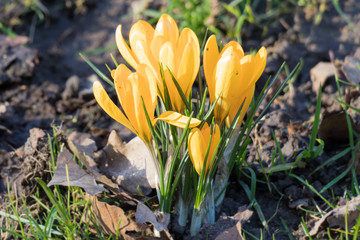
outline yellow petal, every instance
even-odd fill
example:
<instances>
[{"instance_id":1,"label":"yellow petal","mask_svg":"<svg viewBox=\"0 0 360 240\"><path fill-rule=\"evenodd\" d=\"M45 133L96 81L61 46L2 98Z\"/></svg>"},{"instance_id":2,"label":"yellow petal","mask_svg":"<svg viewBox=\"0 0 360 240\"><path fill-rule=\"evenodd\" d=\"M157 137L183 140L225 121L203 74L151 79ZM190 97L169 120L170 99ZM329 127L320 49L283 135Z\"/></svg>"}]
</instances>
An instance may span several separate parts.
<instances>
[{"instance_id":1,"label":"yellow petal","mask_svg":"<svg viewBox=\"0 0 360 240\"><path fill-rule=\"evenodd\" d=\"M257 53L254 60L254 64L258 65L257 66L257 70L254 77L254 81L257 81L259 79L265 68L267 57L267 52L265 47L261 47L261 48Z\"/></svg>"},{"instance_id":2,"label":"yellow petal","mask_svg":"<svg viewBox=\"0 0 360 240\"><path fill-rule=\"evenodd\" d=\"M240 79L242 87L243 91L244 90L248 89L251 85L255 84L255 82L254 78L257 71L258 67L254 60L254 56L250 54L243 57L240 61Z\"/></svg>"},{"instance_id":3,"label":"yellow petal","mask_svg":"<svg viewBox=\"0 0 360 240\"><path fill-rule=\"evenodd\" d=\"M191 44L194 49L194 53L195 52L197 57L196 61L198 61L200 65L200 47L198 39L196 35L192 30L188 28L184 28L181 33L177 44L176 45L176 57L177 55L176 64L176 68L179 68L180 63L184 52L184 50L188 44Z\"/></svg>"},{"instance_id":4,"label":"yellow petal","mask_svg":"<svg viewBox=\"0 0 360 240\"><path fill-rule=\"evenodd\" d=\"M118 25L115 35L116 39L116 43L119 50L124 59L134 68L136 68L138 63L138 59L135 55L130 49L123 37L122 32L122 25Z\"/></svg>"},{"instance_id":5,"label":"yellow petal","mask_svg":"<svg viewBox=\"0 0 360 240\"><path fill-rule=\"evenodd\" d=\"M142 129L138 126L141 125L138 120L137 112L139 108L135 106L137 101L138 95L134 86L134 79L133 79L136 74L131 72L124 64L120 64L116 70L115 74L114 83L116 91L122 107L129 121L133 127L136 131L138 136L145 141L145 138Z\"/></svg>"},{"instance_id":6,"label":"yellow petal","mask_svg":"<svg viewBox=\"0 0 360 240\"><path fill-rule=\"evenodd\" d=\"M112 101L107 94L105 90L102 86L100 82L96 81L93 85L93 90L95 98L98 103L105 112L111 117L115 120L122 124L130 130L136 134L137 134L136 130L133 127L129 121L121 111Z\"/></svg>"},{"instance_id":7,"label":"yellow petal","mask_svg":"<svg viewBox=\"0 0 360 240\"><path fill-rule=\"evenodd\" d=\"M159 60L160 64L162 64L164 69L165 69L169 68L172 73L176 76L175 65L175 53L174 44L170 42L167 42L161 47L159 55Z\"/></svg>"},{"instance_id":8,"label":"yellow petal","mask_svg":"<svg viewBox=\"0 0 360 240\"><path fill-rule=\"evenodd\" d=\"M175 44L177 43L179 36L179 30L177 25L173 18L167 14L163 14L158 21L157 26L156 24L154 38L160 35L166 38L166 41L169 41Z\"/></svg>"},{"instance_id":9,"label":"yellow petal","mask_svg":"<svg viewBox=\"0 0 360 240\"><path fill-rule=\"evenodd\" d=\"M136 45L134 50L133 48L134 53L135 53L139 60L139 63L147 65L150 67L153 72L153 74L159 78L159 64L155 59L148 44L148 43L145 42L141 40L138 40L135 45Z\"/></svg>"},{"instance_id":10,"label":"yellow petal","mask_svg":"<svg viewBox=\"0 0 360 240\"><path fill-rule=\"evenodd\" d=\"M215 82L213 77L213 73L216 66L218 60L219 54L218 46L216 41L216 37L217 36L213 35L207 40L205 47L205 49L203 57L203 65L205 77L208 86L210 97L211 104L215 101L214 93L215 89Z\"/></svg>"},{"instance_id":11,"label":"yellow petal","mask_svg":"<svg viewBox=\"0 0 360 240\"><path fill-rule=\"evenodd\" d=\"M169 68L173 75L176 77L175 64L175 59L174 44L170 42L167 42L161 47L159 59L160 64L162 64L164 71L164 75L166 84L173 107L175 110L180 111L177 106L181 106L182 102L181 98L173 81L170 74L169 75L168 68ZM160 88L163 92L163 84L161 81L160 86L162 87Z\"/></svg>"},{"instance_id":12,"label":"yellow petal","mask_svg":"<svg viewBox=\"0 0 360 240\"><path fill-rule=\"evenodd\" d=\"M151 133L147 121L142 101L143 100L151 121L153 121L156 104L157 93L156 80L151 70L147 65L139 64L138 67L137 72L133 73L123 64L120 64L116 70L114 80L115 88L122 105L124 111L128 119L131 123L134 129L136 129L137 135L146 142L151 142Z\"/></svg>"},{"instance_id":13,"label":"yellow petal","mask_svg":"<svg viewBox=\"0 0 360 240\"><path fill-rule=\"evenodd\" d=\"M225 118L228 114L233 100L237 98L240 90L241 83L238 78L239 78L239 66L240 60L238 55L234 51L234 49L231 45L221 56L218 62L214 73L215 83L215 93L214 95L215 99L220 98L214 110L215 119L219 123L223 122Z\"/></svg>"},{"instance_id":14,"label":"yellow petal","mask_svg":"<svg viewBox=\"0 0 360 240\"><path fill-rule=\"evenodd\" d=\"M189 117L183 115L177 112L169 111L167 111L163 113L157 118L157 120L161 120L170 124L181 128L185 128L189 119ZM195 118L191 118L190 125L189 123L189 128L192 128L198 126L201 122L201 121Z\"/></svg>"},{"instance_id":15,"label":"yellow petal","mask_svg":"<svg viewBox=\"0 0 360 240\"><path fill-rule=\"evenodd\" d=\"M240 108L243 103L243 102L245 98L245 101L240 114L238 124L241 124L244 117L250 105L254 94L255 88L255 84L251 85L253 86L250 86L244 94L244 95L240 97L237 101L234 101L234 103L231 109L230 110L229 115L226 120L226 124L229 129L231 125L236 116L236 115Z\"/></svg>"},{"instance_id":16,"label":"yellow petal","mask_svg":"<svg viewBox=\"0 0 360 240\"><path fill-rule=\"evenodd\" d=\"M206 169L208 170L211 162L212 161L212 157L217 154L217 147L220 141L221 136L220 131L220 129L218 125L216 123L215 126L214 130L212 134L211 141L211 143L208 156L207 165ZM209 140L207 141L210 141L210 137L209 135ZM211 167L209 168L212 168L212 164Z\"/></svg>"},{"instance_id":17,"label":"yellow petal","mask_svg":"<svg viewBox=\"0 0 360 240\"><path fill-rule=\"evenodd\" d=\"M147 121L143 103L147 101L151 101L151 99L145 99L145 97L142 93L142 88L146 88L147 91L149 91L149 86L147 80L143 78L137 73L132 73L129 77L129 81L132 90L133 104L131 111L128 116L129 120L132 122L134 127L137 131L142 139L146 142L151 142L152 135L151 134L150 128ZM151 120L153 118L155 109L148 109L147 107L147 111ZM146 103L145 106L146 108Z\"/></svg>"},{"instance_id":18,"label":"yellow petal","mask_svg":"<svg viewBox=\"0 0 360 240\"><path fill-rule=\"evenodd\" d=\"M181 57L181 60L179 64L177 74L176 76L180 86L183 92L187 98L189 97L192 87L198 73L200 65L200 50L199 50L197 45L191 42L189 42L183 49L183 54L175 57L179 58Z\"/></svg>"},{"instance_id":19,"label":"yellow petal","mask_svg":"<svg viewBox=\"0 0 360 240\"><path fill-rule=\"evenodd\" d=\"M153 38L154 34L154 30L152 26L147 22L142 20L140 20L137 22L131 27L129 35L129 40L131 48L134 49L135 47L136 42L140 40L146 42L150 47L150 44Z\"/></svg>"},{"instance_id":20,"label":"yellow petal","mask_svg":"<svg viewBox=\"0 0 360 240\"><path fill-rule=\"evenodd\" d=\"M117 95L120 102L126 114L126 106L129 104L127 100L131 92L128 85L128 78L131 73L132 73L124 64L120 64L115 71L114 76L114 84Z\"/></svg>"},{"instance_id":21,"label":"yellow petal","mask_svg":"<svg viewBox=\"0 0 360 240\"><path fill-rule=\"evenodd\" d=\"M196 128L195 128L190 131L190 133L188 139L188 147L189 155L195 169L200 176L203 167L206 153L207 149L205 146L206 145L200 129Z\"/></svg>"},{"instance_id":22,"label":"yellow petal","mask_svg":"<svg viewBox=\"0 0 360 240\"><path fill-rule=\"evenodd\" d=\"M159 62L159 56L161 47L167 42L167 39L163 36L158 35L153 38L151 42L151 49L152 55L153 55L156 62Z\"/></svg>"},{"instance_id":23,"label":"yellow petal","mask_svg":"<svg viewBox=\"0 0 360 240\"><path fill-rule=\"evenodd\" d=\"M137 72L141 77L141 79L143 79L139 88L140 88L141 94L143 96L145 105L147 110L148 110L150 118L153 118L153 114L157 104L157 86L156 77L148 66L144 64L139 64L137 71Z\"/></svg>"},{"instance_id":24,"label":"yellow petal","mask_svg":"<svg viewBox=\"0 0 360 240\"><path fill-rule=\"evenodd\" d=\"M242 58L244 55L244 53L243 49L239 43L235 41L230 41L230 42L226 44L224 48L222 50L220 54L220 58L224 52L230 47L232 47L234 52L240 57L238 58Z\"/></svg>"}]
</instances>

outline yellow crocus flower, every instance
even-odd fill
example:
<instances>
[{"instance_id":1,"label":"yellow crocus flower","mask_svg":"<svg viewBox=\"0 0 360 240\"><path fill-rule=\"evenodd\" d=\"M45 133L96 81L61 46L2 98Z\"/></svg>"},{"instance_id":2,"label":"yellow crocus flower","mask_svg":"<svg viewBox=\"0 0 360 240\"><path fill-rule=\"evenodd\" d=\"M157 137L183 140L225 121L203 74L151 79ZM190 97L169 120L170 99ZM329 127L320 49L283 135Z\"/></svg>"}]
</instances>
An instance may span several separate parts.
<instances>
[{"instance_id":1,"label":"yellow crocus flower","mask_svg":"<svg viewBox=\"0 0 360 240\"><path fill-rule=\"evenodd\" d=\"M177 24L171 16L163 14L156 25L155 29L147 22L140 20L133 25L130 30L129 37L130 48L127 44L122 34L122 27L120 24L116 30L116 43L121 54L128 63L135 69L141 64L145 64L149 66L153 72L161 94L164 96L164 89L160 71L160 65L164 66L165 80L168 89L173 109L178 112L182 112L185 106L178 92L176 87L171 78L167 69L168 67L178 82L183 92L187 98L189 97L192 87L199 70L200 62L200 47L197 37L193 31L188 28L184 28L180 35Z\"/></svg>"},{"instance_id":2,"label":"yellow crocus flower","mask_svg":"<svg viewBox=\"0 0 360 240\"><path fill-rule=\"evenodd\" d=\"M250 104L254 94L255 84L264 70L266 63L267 53L265 47L261 47L256 56L250 55L245 55L243 50L240 44L234 41L232 41L225 45L221 52L219 53L215 35L212 35L206 43L203 58L204 70L205 76L209 91L211 104L217 99L219 99L214 110L215 121L220 124L225 123L229 128L245 98L245 101L241 111L239 122L240 124Z\"/></svg>"},{"instance_id":3,"label":"yellow crocus flower","mask_svg":"<svg viewBox=\"0 0 360 240\"><path fill-rule=\"evenodd\" d=\"M93 90L95 98L98 103L109 116L125 126L141 138L146 143L151 143L151 132L146 117L142 101L143 98L146 109L151 120L154 121L154 114L157 101L157 89L155 81L155 77L149 67L143 64L139 64L136 72L131 72L125 65L121 64L117 68L116 70L112 72L116 92L124 113L114 104L99 81L95 82L93 85Z\"/></svg>"},{"instance_id":4,"label":"yellow crocus flower","mask_svg":"<svg viewBox=\"0 0 360 240\"><path fill-rule=\"evenodd\" d=\"M201 129L195 128L191 130L188 139L188 150L190 158L193 164L196 171L200 175L206 160L205 175L209 169L210 163L214 154L216 154L217 147L220 141L220 130L219 126L215 123L215 128L212 133L211 128L207 123ZM207 158L205 159L207 151L209 144L211 144ZM209 142L211 137L211 143Z\"/></svg>"},{"instance_id":5,"label":"yellow crocus flower","mask_svg":"<svg viewBox=\"0 0 360 240\"><path fill-rule=\"evenodd\" d=\"M155 108L157 103L157 90L155 81L155 77L149 67L144 64L139 64L136 72L132 72L124 65L122 64L117 67L117 69L112 71L112 75L116 92L124 113L114 104L99 81L95 82L93 86L93 90L95 98L98 103L104 110L107 114L137 135L146 143L151 143L151 132L146 117L142 102L143 99L149 118L154 126L158 119L173 125L183 128L187 125L189 118L179 113L171 111L167 111L163 113L157 118L154 117ZM189 129L195 127L202 122L196 118L192 118L189 125Z\"/></svg>"}]
</instances>

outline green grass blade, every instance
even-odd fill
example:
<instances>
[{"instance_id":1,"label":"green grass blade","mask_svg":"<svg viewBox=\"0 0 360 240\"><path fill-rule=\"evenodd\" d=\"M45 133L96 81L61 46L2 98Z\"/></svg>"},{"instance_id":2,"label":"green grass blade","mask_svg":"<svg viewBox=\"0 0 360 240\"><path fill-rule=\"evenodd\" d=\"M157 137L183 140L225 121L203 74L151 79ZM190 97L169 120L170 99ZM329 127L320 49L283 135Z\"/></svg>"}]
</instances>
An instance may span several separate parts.
<instances>
[{"instance_id":1,"label":"green grass blade","mask_svg":"<svg viewBox=\"0 0 360 240\"><path fill-rule=\"evenodd\" d=\"M256 211L258 215L263 226L268 230L268 225L263 213L260 206L257 202L254 196L253 201L251 198L252 196L251 191L247 185L243 182L239 180L239 183L243 188L246 194L250 201L252 201L252 205Z\"/></svg>"},{"instance_id":2,"label":"green grass blade","mask_svg":"<svg viewBox=\"0 0 360 240\"><path fill-rule=\"evenodd\" d=\"M313 174L325 166L339 159L344 156L351 151L351 148L347 148L345 149L339 153L333 156L323 163L310 173L311 176Z\"/></svg>"},{"instance_id":3,"label":"green grass blade","mask_svg":"<svg viewBox=\"0 0 360 240\"><path fill-rule=\"evenodd\" d=\"M178 92L180 95L183 102L188 110L191 110L191 108L190 104L187 99L178 82L169 68L167 67L168 72L169 72L172 79L176 87Z\"/></svg>"},{"instance_id":4,"label":"green grass blade","mask_svg":"<svg viewBox=\"0 0 360 240\"><path fill-rule=\"evenodd\" d=\"M320 85L318 93L318 97L316 106L315 117L312 130L311 136L309 144L309 149L311 153L313 153L314 145L315 147L316 138L318 131L320 118L321 102L321 96L322 94L321 87Z\"/></svg>"},{"instance_id":5,"label":"green grass blade","mask_svg":"<svg viewBox=\"0 0 360 240\"><path fill-rule=\"evenodd\" d=\"M81 53L79 53L80 57L95 71L98 76L114 88L114 84L112 80L111 80L99 69L84 55Z\"/></svg>"},{"instance_id":6,"label":"green grass blade","mask_svg":"<svg viewBox=\"0 0 360 240\"><path fill-rule=\"evenodd\" d=\"M289 176L293 177L302 183L306 186L317 195L326 203L333 209L336 207L333 205L325 198L311 185L306 181L308 180L304 180L296 175L295 175L291 173L290 172Z\"/></svg>"},{"instance_id":7,"label":"green grass blade","mask_svg":"<svg viewBox=\"0 0 360 240\"><path fill-rule=\"evenodd\" d=\"M352 166L351 166L344 171L338 176L332 180L325 186L323 188L320 192L320 194L324 192L329 188L331 187L347 175L348 173L352 168Z\"/></svg>"},{"instance_id":8,"label":"green grass blade","mask_svg":"<svg viewBox=\"0 0 360 240\"><path fill-rule=\"evenodd\" d=\"M43 181L42 179L38 178L36 178L37 183L42 187L48 197L50 201L56 208L61 218L64 222L66 226L69 226L72 230L73 226L73 225L69 216L67 213L67 210L62 202L61 204L60 201L57 201L52 191L47 186Z\"/></svg>"}]
</instances>

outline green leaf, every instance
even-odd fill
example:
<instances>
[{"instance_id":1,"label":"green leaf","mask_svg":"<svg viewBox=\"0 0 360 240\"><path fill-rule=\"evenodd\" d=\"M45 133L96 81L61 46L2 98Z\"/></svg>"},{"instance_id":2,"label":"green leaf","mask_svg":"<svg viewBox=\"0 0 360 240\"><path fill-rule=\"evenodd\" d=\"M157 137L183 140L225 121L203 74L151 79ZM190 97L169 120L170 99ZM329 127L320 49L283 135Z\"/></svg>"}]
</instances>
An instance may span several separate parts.
<instances>
[{"instance_id":1,"label":"green leaf","mask_svg":"<svg viewBox=\"0 0 360 240\"><path fill-rule=\"evenodd\" d=\"M82 57L85 62L97 73L99 77L105 81L114 88L114 83L100 70L84 55L81 53L79 53L80 57Z\"/></svg>"}]
</instances>

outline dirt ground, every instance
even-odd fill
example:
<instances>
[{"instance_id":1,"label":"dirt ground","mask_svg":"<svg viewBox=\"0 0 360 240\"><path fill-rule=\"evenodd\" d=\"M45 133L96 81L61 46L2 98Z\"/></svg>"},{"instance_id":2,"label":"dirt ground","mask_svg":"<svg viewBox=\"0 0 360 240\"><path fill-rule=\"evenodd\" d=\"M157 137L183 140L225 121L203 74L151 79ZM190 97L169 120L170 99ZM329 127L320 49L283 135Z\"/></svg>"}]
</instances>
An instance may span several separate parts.
<instances>
[{"instance_id":1,"label":"dirt ground","mask_svg":"<svg viewBox=\"0 0 360 240\"><path fill-rule=\"evenodd\" d=\"M133 20L129 14L133 11L130 0L121 1L109 0L100 4L92 2L80 13L67 9L60 9L54 4L47 4L50 13L44 22L38 24L30 17L25 17L22 24L14 29L19 36L31 36L27 39L9 40L0 34L0 56L8 56L0 60L0 193L6 193L6 179L14 177L20 170L19 166L24 161L15 150L24 145L30 134L30 129L40 128L51 134L51 124L60 125L65 132L77 131L90 134L95 140L98 147L103 147L111 130L117 130L124 141L130 140L133 136L130 131L109 118L98 106L93 98L91 86L93 81L98 78L91 68L79 57L78 52L112 46L111 52L121 62L119 52L113 48L115 43L114 31L119 23L124 25L123 33L128 33ZM250 145L246 160L255 172L258 180L267 181L261 170L260 160L263 166L270 166L272 154L275 147L272 130L275 134L287 162L294 162L295 154L308 146L312 125L306 122L313 118L315 111L318 79L327 79L323 86L322 113L327 112L333 114L342 108L333 97L338 96L334 76L324 77L329 70L310 72L320 62L332 62L338 65L340 79L348 79L343 62L352 57L360 62L360 6L355 0L343 0L341 4L342 9L353 24L353 29L344 20L330 3L321 23L315 27L311 11L300 8L270 25L266 37L260 38L261 33L250 26L244 29L243 46L244 50L259 49L262 44L268 48L268 59L266 68L258 87L271 75L275 74L280 66L285 60L290 70L302 59L304 64L300 74L290 87L272 105L261 124L257 126L252 136L256 143ZM316 220L308 213L299 209L300 205L313 210L318 204L323 207L321 199L297 180L281 172L270 174L271 193L266 183L257 183L256 199L268 221L268 230L264 229L254 209L250 209L248 218L242 224L243 229L258 237L262 228L263 239L274 239L290 239L285 227L287 226L294 239L304 239L304 233L300 224L303 218L310 230ZM343 144L329 140L326 144L326 151L319 157L307 163L306 168L296 168L293 173L306 180L318 190L322 188L347 168L351 156L347 154L332 164L311 175L311 171L331 157L343 150L347 143L346 136ZM231 181L221 210L218 214L218 220L215 225L205 226L195 239L214 239L224 230L233 226L233 216L249 205L249 200L234 176ZM345 177L322 195L329 199L334 195L341 197L345 190L349 185L349 178ZM103 63L112 64L108 50L102 53L87 55L103 72L107 71ZM342 90L348 97L348 102L355 107L360 108L359 92L343 85ZM174 224L169 227L175 239L188 239L188 232ZM360 123L360 115L352 115L355 125ZM284 79L285 73L279 76L279 83ZM249 179L243 176L242 181L249 184ZM360 81L359 75L355 76L355 83ZM155 9L157 4L151 4Z\"/></svg>"}]
</instances>

